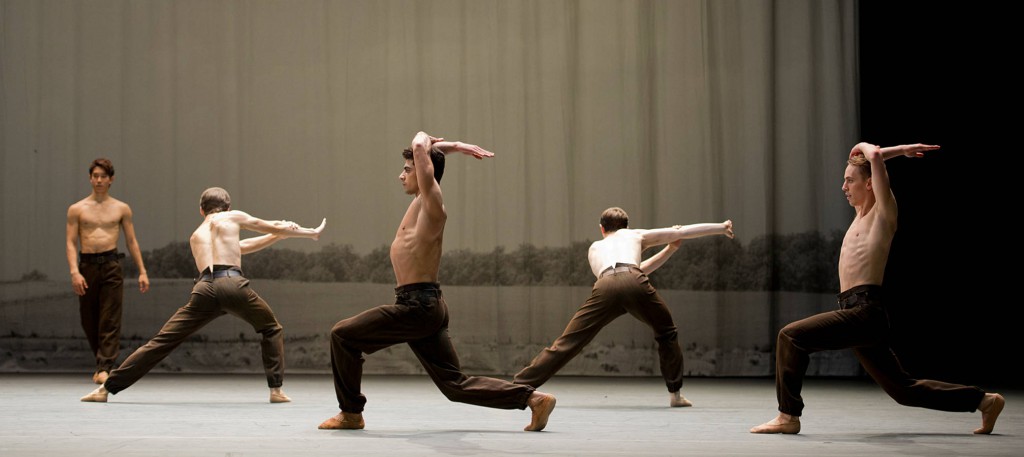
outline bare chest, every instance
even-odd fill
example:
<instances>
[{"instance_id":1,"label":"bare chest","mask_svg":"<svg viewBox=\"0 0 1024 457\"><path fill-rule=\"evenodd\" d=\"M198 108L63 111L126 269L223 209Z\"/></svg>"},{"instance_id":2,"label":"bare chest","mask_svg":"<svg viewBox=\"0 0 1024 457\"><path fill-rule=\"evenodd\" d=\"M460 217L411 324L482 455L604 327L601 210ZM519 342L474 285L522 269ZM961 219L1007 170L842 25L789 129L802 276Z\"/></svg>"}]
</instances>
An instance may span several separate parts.
<instances>
[{"instance_id":1,"label":"bare chest","mask_svg":"<svg viewBox=\"0 0 1024 457\"><path fill-rule=\"evenodd\" d=\"M848 256L858 253L862 254L871 249L873 245L877 244L877 232L883 231L877 227L875 214L873 212L865 216L856 218L849 228L844 238L841 252L841 256Z\"/></svg>"},{"instance_id":2,"label":"bare chest","mask_svg":"<svg viewBox=\"0 0 1024 457\"><path fill-rule=\"evenodd\" d=\"M86 231L93 231L98 230L109 231L111 230L116 231L119 227L122 219L122 215L120 209L111 205L91 205L84 208L79 217L79 225L81 230Z\"/></svg>"}]
</instances>

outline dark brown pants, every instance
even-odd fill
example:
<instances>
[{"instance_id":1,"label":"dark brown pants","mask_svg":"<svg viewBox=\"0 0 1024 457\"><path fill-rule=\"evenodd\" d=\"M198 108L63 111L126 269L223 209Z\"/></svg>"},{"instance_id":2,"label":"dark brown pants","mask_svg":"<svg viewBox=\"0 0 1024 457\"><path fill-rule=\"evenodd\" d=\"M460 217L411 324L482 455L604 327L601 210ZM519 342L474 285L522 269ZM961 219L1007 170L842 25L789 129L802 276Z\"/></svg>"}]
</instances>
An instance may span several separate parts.
<instances>
[{"instance_id":1,"label":"dark brown pants","mask_svg":"<svg viewBox=\"0 0 1024 457\"><path fill-rule=\"evenodd\" d=\"M96 371L111 371L119 354L123 301L123 279L122 268L118 260L110 260L100 264L89 262L88 259L94 256L116 254L116 250L98 254L82 254L84 261L80 262L79 269L87 284L85 295L79 297L81 324L96 361Z\"/></svg>"},{"instance_id":2,"label":"dark brown pants","mask_svg":"<svg viewBox=\"0 0 1024 457\"><path fill-rule=\"evenodd\" d=\"M514 383L538 387L548 380L583 350L606 325L627 312L652 328L658 347L661 372L669 392L679 391L683 383L683 356L678 340L678 333L669 310L644 273L637 266L626 271L603 276L595 283L591 295L571 319L562 335L549 347L541 351L528 366L515 375Z\"/></svg>"},{"instance_id":3,"label":"dark brown pants","mask_svg":"<svg viewBox=\"0 0 1024 457\"><path fill-rule=\"evenodd\" d=\"M269 387L282 387L284 367L283 330L267 303L249 287L249 280L241 276L232 276L200 281L195 284L189 302L170 318L156 336L126 359L121 366L112 372L105 384L106 389L115 394L131 386L160 362L192 334L213 320L228 313L235 315L251 325L262 337L261 346L264 369Z\"/></svg>"},{"instance_id":4,"label":"dark brown pants","mask_svg":"<svg viewBox=\"0 0 1024 457\"><path fill-rule=\"evenodd\" d=\"M438 388L451 401L502 409L525 409L527 400L535 389L495 378L468 376L462 373L458 356L448 336L449 317L447 307L438 283L417 283L396 288L396 303L373 308L337 323L331 331L332 368L339 407L343 412L362 413L367 398L361 393L363 354L370 354L396 344L407 343Z\"/></svg>"},{"instance_id":5,"label":"dark brown pants","mask_svg":"<svg viewBox=\"0 0 1024 457\"><path fill-rule=\"evenodd\" d=\"M840 310L818 314L789 324L780 331L777 344L776 365L776 386L780 412L796 416L801 416L804 404L800 395L803 378L809 363L809 354L819 351L851 348L867 373L899 404L953 412L974 412L984 396L984 391L978 388L930 380L916 380L904 371L889 345L890 328L888 315L882 300L882 286L866 285L852 288L839 295Z\"/></svg>"}]
</instances>

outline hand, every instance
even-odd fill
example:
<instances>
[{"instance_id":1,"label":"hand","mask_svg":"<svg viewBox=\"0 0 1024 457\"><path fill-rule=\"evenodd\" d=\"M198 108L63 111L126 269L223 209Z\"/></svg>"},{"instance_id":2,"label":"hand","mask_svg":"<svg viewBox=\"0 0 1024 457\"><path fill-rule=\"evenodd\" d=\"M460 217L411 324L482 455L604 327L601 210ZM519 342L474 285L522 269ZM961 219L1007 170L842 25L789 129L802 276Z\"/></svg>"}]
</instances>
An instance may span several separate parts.
<instances>
[{"instance_id":1,"label":"hand","mask_svg":"<svg viewBox=\"0 0 1024 457\"><path fill-rule=\"evenodd\" d=\"M430 140L431 145L432 145L439 142L444 141L444 138L429 136L431 135L427 135Z\"/></svg>"},{"instance_id":2,"label":"hand","mask_svg":"<svg viewBox=\"0 0 1024 457\"><path fill-rule=\"evenodd\" d=\"M454 142L453 147L454 150L481 160L484 158L494 157L494 153L486 150L476 145L462 142Z\"/></svg>"},{"instance_id":3,"label":"hand","mask_svg":"<svg viewBox=\"0 0 1024 457\"><path fill-rule=\"evenodd\" d=\"M735 238L734 237L733 226L733 222L730 220L728 220L723 223L725 231L724 235L731 239Z\"/></svg>"},{"instance_id":4,"label":"hand","mask_svg":"<svg viewBox=\"0 0 1024 457\"><path fill-rule=\"evenodd\" d=\"M139 289L141 293L146 293L149 289L149 285L150 285L148 277L149 276L145 273L140 274L138 279L139 285Z\"/></svg>"},{"instance_id":5,"label":"hand","mask_svg":"<svg viewBox=\"0 0 1024 457\"><path fill-rule=\"evenodd\" d=\"M83 276L79 273L74 273L71 278L73 290L76 295L80 296L84 296L88 287L88 286Z\"/></svg>"},{"instance_id":6,"label":"hand","mask_svg":"<svg viewBox=\"0 0 1024 457\"><path fill-rule=\"evenodd\" d=\"M901 146L901 151L904 156L912 158L919 158L924 157L924 152L936 150L941 147L937 145L928 145L917 143L918 144L905 145Z\"/></svg>"},{"instance_id":7,"label":"hand","mask_svg":"<svg viewBox=\"0 0 1024 457\"><path fill-rule=\"evenodd\" d=\"M862 142L853 147L850 152L849 158L852 158L857 155L862 155L869 161L881 157L881 148L877 145L869 144L871 143Z\"/></svg>"},{"instance_id":8,"label":"hand","mask_svg":"<svg viewBox=\"0 0 1024 457\"><path fill-rule=\"evenodd\" d=\"M314 234L315 235L311 238L318 241L319 239L320 233L322 232L326 225L326 218L324 218L321 223L317 228L313 229Z\"/></svg>"},{"instance_id":9,"label":"hand","mask_svg":"<svg viewBox=\"0 0 1024 457\"><path fill-rule=\"evenodd\" d=\"M674 250L678 249L681 245L683 240L679 239L668 244ZM684 227L681 225L673 225L672 228L678 230Z\"/></svg>"},{"instance_id":10,"label":"hand","mask_svg":"<svg viewBox=\"0 0 1024 457\"><path fill-rule=\"evenodd\" d=\"M297 223L285 220L277 220L271 222L273 226L284 231L273 235L278 239L287 239L301 234L301 232L297 234L293 232L303 229Z\"/></svg>"}]
</instances>

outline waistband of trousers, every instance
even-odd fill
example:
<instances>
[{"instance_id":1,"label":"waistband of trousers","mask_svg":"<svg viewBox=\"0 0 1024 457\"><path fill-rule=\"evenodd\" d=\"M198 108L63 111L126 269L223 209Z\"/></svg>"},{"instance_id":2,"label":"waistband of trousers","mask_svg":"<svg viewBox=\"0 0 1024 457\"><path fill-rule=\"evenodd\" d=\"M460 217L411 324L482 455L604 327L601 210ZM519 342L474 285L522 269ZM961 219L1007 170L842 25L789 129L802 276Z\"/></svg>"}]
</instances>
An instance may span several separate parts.
<instances>
[{"instance_id":1,"label":"waistband of trousers","mask_svg":"<svg viewBox=\"0 0 1024 457\"><path fill-rule=\"evenodd\" d=\"M434 290L440 291L440 284L437 282L426 282L422 283L416 283L408 284L396 287L395 290L396 295L401 294L417 291Z\"/></svg>"},{"instance_id":2,"label":"waistband of trousers","mask_svg":"<svg viewBox=\"0 0 1024 457\"><path fill-rule=\"evenodd\" d=\"M599 278L609 275L617 273L621 273L630 271L635 268L635 269L639 270L638 266L634 264L624 263L617 263L613 266L610 266L604 270L600 273Z\"/></svg>"},{"instance_id":3,"label":"waistband of trousers","mask_svg":"<svg viewBox=\"0 0 1024 457\"><path fill-rule=\"evenodd\" d=\"M102 264L111 261L115 261L125 257L125 254L117 252L117 248L103 252L97 253L79 253L79 259L81 263Z\"/></svg>"},{"instance_id":4,"label":"waistband of trousers","mask_svg":"<svg viewBox=\"0 0 1024 457\"><path fill-rule=\"evenodd\" d=\"M214 265L212 271L209 267L203 270L202 274L194 282L206 281L210 281L217 278L240 276L244 276L240 268L236 266L226 265Z\"/></svg>"},{"instance_id":5,"label":"waistband of trousers","mask_svg":"<svg viewBox=\"0 0 1024 457\"><path fill-rule=\"evenodd\" d=\"M852 303L862 299L871 299L882 300L884 290L881 285L858 285L846 290L837 295L837 301L840 305L844 305Z\"/></svg>"}]
</instances>

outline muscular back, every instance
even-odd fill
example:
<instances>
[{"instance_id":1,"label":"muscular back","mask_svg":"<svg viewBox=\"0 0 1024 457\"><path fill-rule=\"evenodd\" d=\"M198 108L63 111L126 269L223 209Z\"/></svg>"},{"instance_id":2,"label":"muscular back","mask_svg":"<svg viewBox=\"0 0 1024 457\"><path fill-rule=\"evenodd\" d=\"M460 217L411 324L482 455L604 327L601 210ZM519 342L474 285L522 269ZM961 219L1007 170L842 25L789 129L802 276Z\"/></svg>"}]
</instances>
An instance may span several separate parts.
<instances>
[{"instance_id":1,"label":"muscular back","mask_svg":"<svg viewBox=\"0 0 1024 457\"><path fill-rule=\"evenodd\" d=\"M190 238L190 244L197 269L201 271L213 265L229 265L241 267L241 259L240 236L241 227L238 220L244 214L237 211L227 211L213 214L206 217L204 221L193 233Z\"/></svg>"},{"instance_id":2,"label":"muscular back","mask_svg":"<svg viewBox=\"0 0 1024 457\"><path fill-rule=\"evenodd\" d=\"M592 243L587 256L593 273L596 277L605 269L618 263L640 264L643 237L641 233L636 230L626 229L621 229L609 234L603 239Z\"/></svg>"},{"instance_id":3,"label":"muscular back","mask_svg":"<svg viewBox=\"0 0 1024 457\"><path fill-rule=\"evenodd\" d=\"M81 253L97 253L116 249L123 218L128 210L128 205L112 197L108 197L100 203L91 198L86 198L72 205L69 211L69 219L77 222L78 237L81 244Z\"/></svg>"},{"instance_id":4,"label":"muscular back","mask_svg":"<svg viewBox=\"0 0 1024 457\"><path fill-rule=\"evenodd\" d=\"M447 215L442 204L434 208L423 204L424 195L418 195L413 200L403 218L390 249L390 256L398 285L426 282L437 282L442 249L443 233Z\"/></svg>"},{"instance_id":5,"label":"muscular back","mask_svg":"<svg viewBox=\"0 0 1024 457\"><path fill-rule=\"evenodd\" d=\"M884 272L893 237L896 229L895 223L888 222L881 214L877 205L863 215L858 215L854 220L844 238L839 261L840 288L844 291L859 285L881 285L883 280Z\"/></svg>"}]
</instances>

